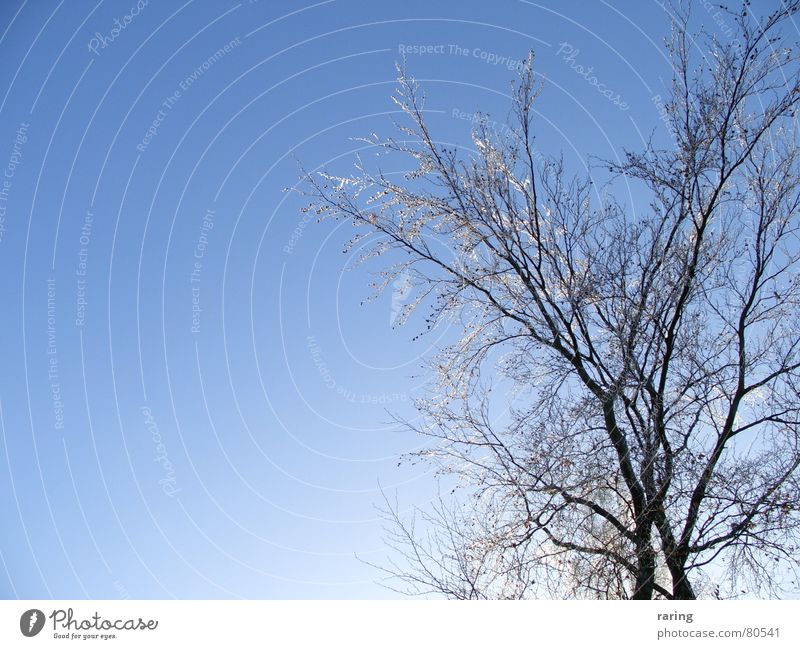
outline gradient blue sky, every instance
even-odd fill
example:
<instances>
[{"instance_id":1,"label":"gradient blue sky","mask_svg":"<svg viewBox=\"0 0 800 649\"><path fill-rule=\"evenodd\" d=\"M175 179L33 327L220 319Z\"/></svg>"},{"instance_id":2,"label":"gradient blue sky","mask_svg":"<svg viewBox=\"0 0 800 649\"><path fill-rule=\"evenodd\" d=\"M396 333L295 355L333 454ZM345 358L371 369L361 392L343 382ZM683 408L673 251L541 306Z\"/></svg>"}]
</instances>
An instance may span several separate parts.
<instances>
[{"instance_id":1,"label":"gradient blue sky","mask_svg":"<svg viewBox=\"0 0 800 649\"><path fill-rule=\"evenodd\" d=\"M411 415L410 403L426 386L419 360L452 332L436 331L413 342L420 320L392 329L392 291L364 305L374 265L348 270L353 258L341 252L352 233L346 225L301 221L302 196L282 191L298 182L299 165L346 170L360 145L353 136L392 132L394 65L406 45L441 46L428 55L407 54L407 68L427 87L430 124L439 140L469 147L470 115L479 107L503 123L514 65L532 49L546 86L539 103L538 146L547 153L563 152L570 167L580 170L591 154L612 159L650 134L667 140L654 96L664 94L669 72L662 45L669 21L656 1L326 2L150 1L137 12L135 0L88 2L0 0L0 295L1 299L0 458L0 598L388 597L376 571L354 557L380 562L386 556L379 517L380 485L403 506L424 505L435 493L435 481L424 466L398 466L398 457L423 441L389 423L388 410ZM724 40L731 23L698 1L697 19ZM619 98L610 101L575 68L581 64Z\"/></svg>"}]
</instances>

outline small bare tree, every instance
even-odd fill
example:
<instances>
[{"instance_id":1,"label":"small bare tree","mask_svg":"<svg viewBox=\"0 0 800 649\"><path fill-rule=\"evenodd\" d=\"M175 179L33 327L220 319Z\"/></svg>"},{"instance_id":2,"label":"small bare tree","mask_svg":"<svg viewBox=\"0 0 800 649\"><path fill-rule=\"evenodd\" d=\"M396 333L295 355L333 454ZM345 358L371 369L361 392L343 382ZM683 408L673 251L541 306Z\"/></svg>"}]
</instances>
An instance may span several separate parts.
<instances>
[{"instance_id":1,"label":"small bare tree","mask_svg":"<svg viewBox=\"0 0 800 649\"><path fill-rule=\"evenodd\" d=\"M674 146L627 153L622 163L609 163L611 190L619 177L642 182L651 200L632 215L619 203L597 191L590 178L570 177L561 160L541 157L533 148L534 102L540 91L531 58L513 88L513 129L494 133L485 120L474 129L474 156L438 145L425 122L423 92L401 71L396 102L408 118L400 139L367 138L372 146L413 159L414 169L399 181L359 161L353 176L309 175L314 211L322 217L347 218L375 243L369 256L400 249L405 259L382 271L386 286L400 275L411 277L419 297L406 308L429 307L428 327L455 321L464 335L429 361L439 380L429 398L417 401L423 424L405 423L436 440L421 455L461 478L466 494L423 515L421 532L389 506L391 542L406 559L385 568L417 593L434 592L457 598L510 597L689 598L747 593L772 597L796 586L800 524L800 321L799 152L794 120L800 93L797 52L786 35L799 3L786 1L773 14L756 19L748 5L731 15L739 33L726 45L702 32L692 35L688 8L673 7L673 35L667 42L675 73L666 112ZM502 396L492 393L493 376L512 378L516 389Z\"/></svg>"}]
</instances>

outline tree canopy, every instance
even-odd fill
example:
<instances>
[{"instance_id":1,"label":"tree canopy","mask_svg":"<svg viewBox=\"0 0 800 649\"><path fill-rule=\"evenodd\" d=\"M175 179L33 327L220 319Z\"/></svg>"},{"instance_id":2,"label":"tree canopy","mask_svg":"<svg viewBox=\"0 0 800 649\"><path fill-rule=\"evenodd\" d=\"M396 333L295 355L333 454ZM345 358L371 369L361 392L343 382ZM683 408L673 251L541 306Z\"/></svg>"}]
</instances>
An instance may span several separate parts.
<instances>
[{"instance_id":1,"label":"tree canopy","mask_svg":"<svg viewBox=\"0 0 800 649\"><path fill-rule=\"evenodd\" d=\"M742 594L778 595L797 586L800 520L800 292L798 218L800 173L795 113L800 95L797 48L786 25L798 13L798 2L787 2L769 16L755 17L748 3L731 15L736 37L725 43L701 31L693 33L688 6L672 6L672 35L666 42L674 73L665 108L672 146L649 145L605 166L612 176L641 184L649 202L632 212L613 196L614 181L602 192L592 177L572 174L558 156L545 156L534 147L535 101L542 89L532 56L513 86L512 129L496 132L483 120L473 129L474 154L439 145L425 120L423 90L401 68L395 101L406 117L396 138L367 137L370 146L413 160L413 170L400 179L361 159L350 175L310 174L311 209L322 218L349 218L357 230L356 241L371 236L370 257L400 249L403 259L384 268L384 284L410 276L418 297L406 309L426 308L429 327L455 319L463 334L428 361L438 380L429 397L416 402L423 424L405 422L433 440L420 455L468 485L467 499L442 500L432 511L422 512L425 534L389 507L390 541L405 558L386 568L412 593L441 593L454 598L514 597L691 598ZM510 377L516 389L500 397L492 392L492 376ZM500 426L490 414L493 400L505 399L509 411Z\"/></svg>"}]
</instances>

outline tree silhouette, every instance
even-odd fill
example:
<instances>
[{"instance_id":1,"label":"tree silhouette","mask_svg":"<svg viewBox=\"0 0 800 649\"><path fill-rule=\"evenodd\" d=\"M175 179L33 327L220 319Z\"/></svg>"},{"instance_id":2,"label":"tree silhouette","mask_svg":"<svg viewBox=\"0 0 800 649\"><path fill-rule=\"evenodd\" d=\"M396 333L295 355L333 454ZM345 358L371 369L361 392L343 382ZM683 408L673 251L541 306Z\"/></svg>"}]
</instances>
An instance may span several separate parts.
<instances>
[{"instance_id":1,"label":"tree silhouette","mask_svg":"<svg viewBox=\"0 0 800 649\"><path fill-rule=\"evenodd\" d=\"M474 156L439 145L425 123L423 91L401 68L395 101L407 118L398 139L373 136L365 140L385 153L410 157L415 168L399 180L358 161L352 175L309 174L311 207L320 217L350 219L358 232L353 242L372 237L369 257L400 249L404 259L384 269L385 284L409 276L419 297L403 308L429 307L428 326L456 321L463 335L429 361L438 379L429 397L416 402L423 424L403 422L436 441L419 454L460 479L468 494L420 513L423 532L388 506L389 542L406 558L383 568L414 593L434 592L457 598L548 596L685 599L751 593L774 596L793 586L798 564L800 432L800 292L798 218L800 175L795 113L800 94L796 47L786 39L799 4L791 1L757 20L748 4L730 15L737 31L726 44L700 31L692 34L688 7L672 6L673 28L667 46L675 74L664 107L673 147L648 146L606 166L614 177L640 183L650 200L632 215L607 192L599 192L590 178L569 175L561 159L541 156L533 147L534 102L540 91L531 57L513 88L513 128L496 133L484 119L473 130ZM492 393L493 376L513 379L515 389L506 395ZM491 413L499 398L509 408L501 423Z\"/></svg>"}]
</instances>

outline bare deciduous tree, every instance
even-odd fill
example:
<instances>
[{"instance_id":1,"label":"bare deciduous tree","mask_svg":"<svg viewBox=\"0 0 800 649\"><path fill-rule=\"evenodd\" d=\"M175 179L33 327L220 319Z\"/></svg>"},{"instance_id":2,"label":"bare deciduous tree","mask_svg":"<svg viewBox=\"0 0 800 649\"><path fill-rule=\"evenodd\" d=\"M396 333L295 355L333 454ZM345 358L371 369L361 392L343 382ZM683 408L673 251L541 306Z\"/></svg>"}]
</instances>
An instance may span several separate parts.
<instances>
[{"instance_id":1,"label":"bare deciduous tree","mask_svg":"<svg viewBox=\"0 0 800 649\"><path fill-rule=\"evenodd\" d=\"M423 515L421 534L391 506L391 542L405 558L387 569L415 592L435 592L458 598L546 596L685 599L746 593L774 596L795 585L800 525L800 292L798 218L800 162L794 119L800 92L797 51L786 38L799 5L792 1L758 20L747 5L731 16L737 27L736 39L725 44L701 32L691 35L689 12L677 6L668 46L675 73L666 111L674 147L659 148L652 144L607 166L613 178L640 181L650 200L633 215L588 178L570 176L561 160L540 156L533 147L534 101L540 91L531 58L513 89L513 129L497 134L483 120L472 133L476 153L470 156L437 144L424 119L424 96L416 82L401 71L396 102L408 118L400 139L367 138L373 147L412 158L415 168L399 181L359 161L353 176L309 175L314 210L322 217L351 219L359 235L375 238L374 255L400 249L405 257L382 272L386 285L402 274L412 277L420 299L407 306L431 308L428 323L457 322L464 335L429 361L439 380L428 398L417 401L423 424L405 423L436 439L421 455L459 477L468 494ZM503 396L492 393L493 376L512 378L515 389ZM499 403L507 408L503 416L493 414Z\"/></svg>"}]
</instances>

